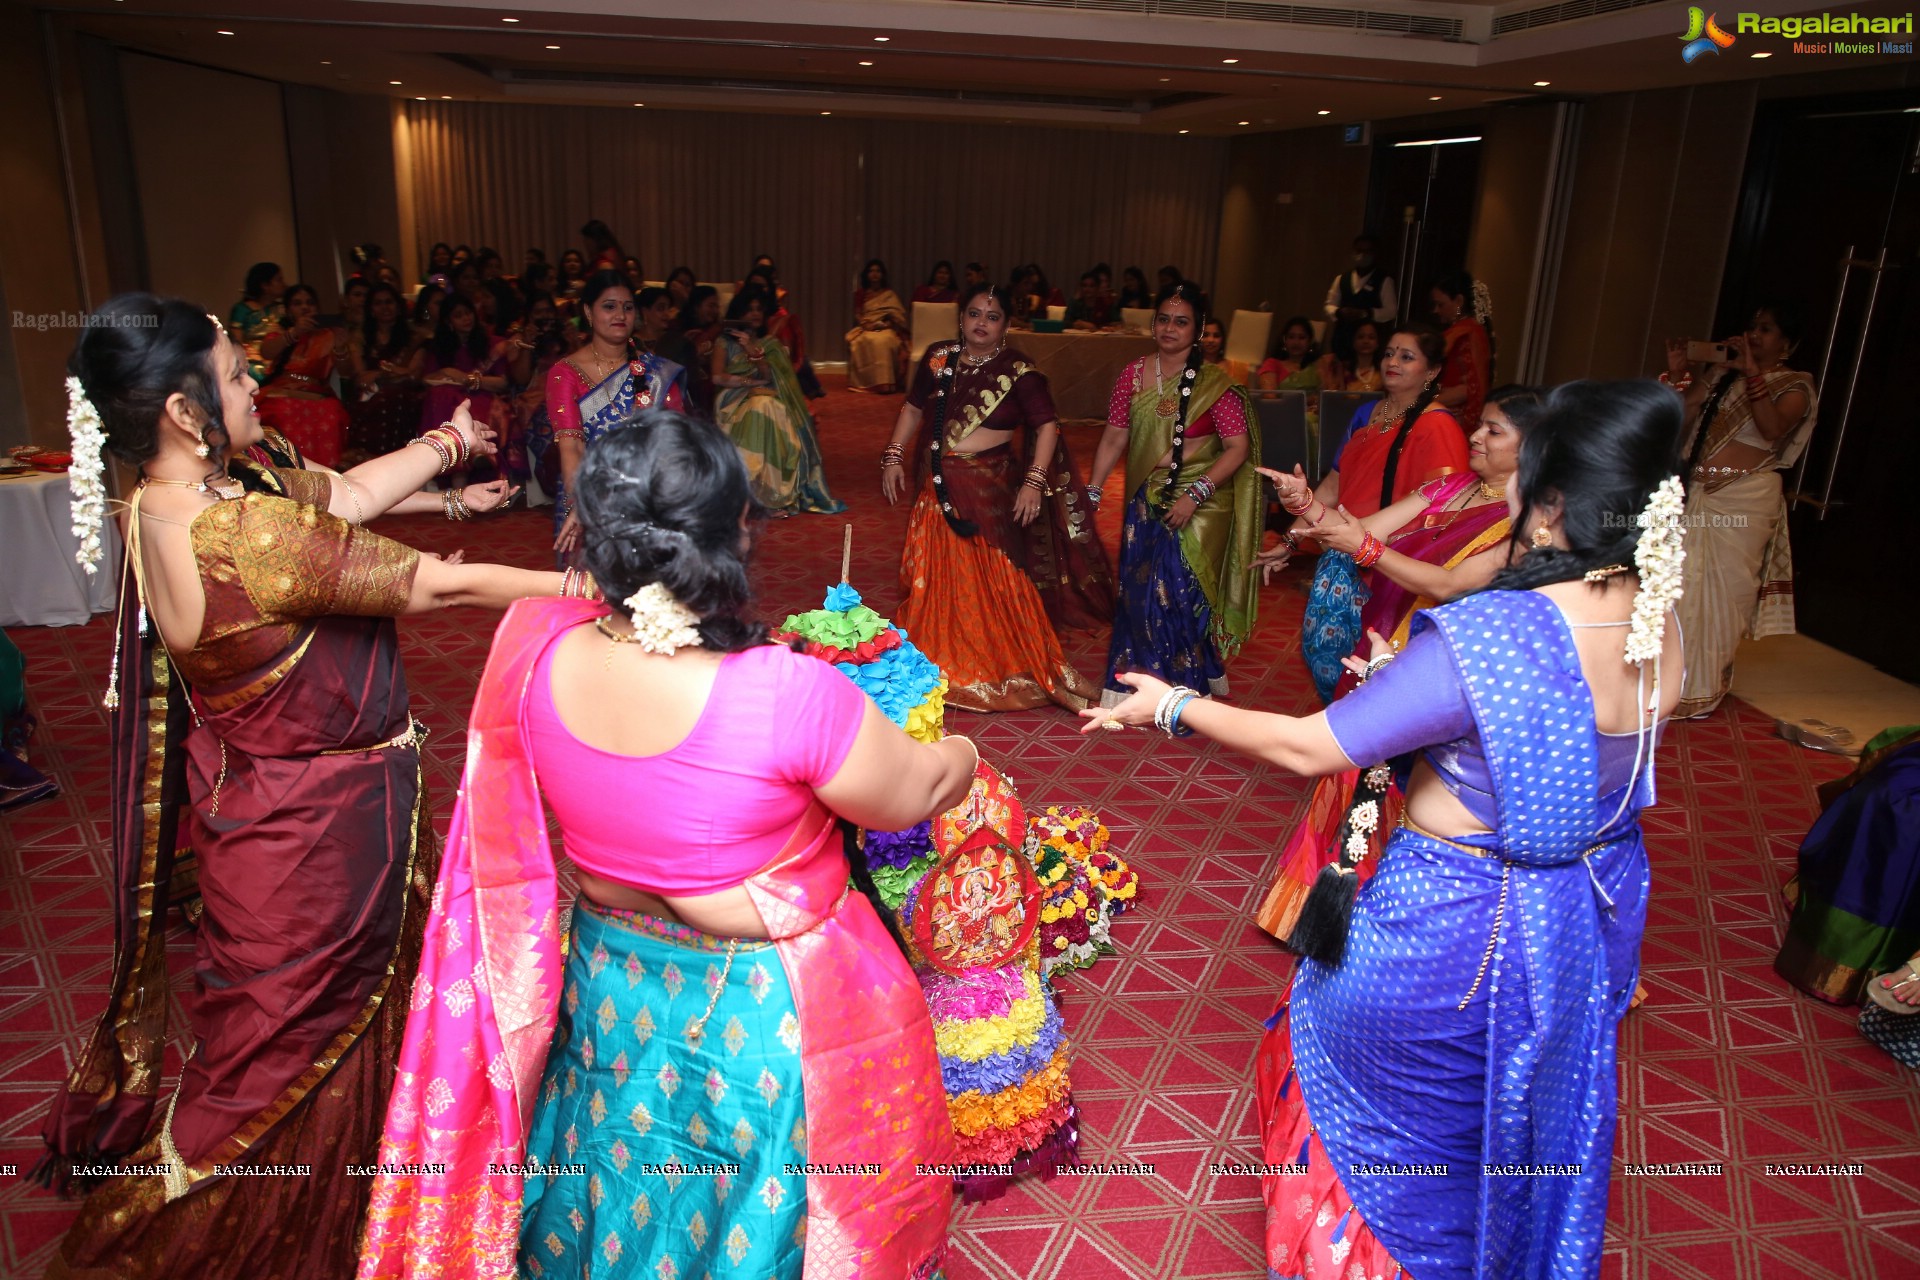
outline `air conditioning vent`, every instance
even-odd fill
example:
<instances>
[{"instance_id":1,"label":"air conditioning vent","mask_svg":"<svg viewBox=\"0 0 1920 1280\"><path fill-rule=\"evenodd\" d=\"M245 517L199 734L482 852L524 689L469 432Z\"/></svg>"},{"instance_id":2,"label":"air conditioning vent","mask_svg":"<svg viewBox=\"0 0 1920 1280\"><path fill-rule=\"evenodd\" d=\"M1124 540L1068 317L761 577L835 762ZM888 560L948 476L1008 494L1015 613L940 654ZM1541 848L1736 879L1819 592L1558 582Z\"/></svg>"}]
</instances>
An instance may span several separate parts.
<instances>
[{"instance_id":1,"label":"air conditioning vent","mask_svg":"<svg viewBox=\"0 0 1920 1280\"><path fill-rule=\"evenodd\" d=\"M1135 14L1145 16L1168 16L1262 22L1456 41L1463 38L1463 22L1453 17L1317 5L1266 3L1261 0L962 0L967 3L1002 4Z\"/></svg>"},{"instance_id":2,"label":"air conditioning vent","mask_svg":"<svg viewBox=\"0 0 1920 1280\"><path fill-rule=\"evenodd\" d=\"M1540 5L1496 15L1491 32L1495 38L1531 29L1580 21L1600 16L1668 3L1668 0L1563 0L1563 2Z\"/></svg>"}]
</instances>

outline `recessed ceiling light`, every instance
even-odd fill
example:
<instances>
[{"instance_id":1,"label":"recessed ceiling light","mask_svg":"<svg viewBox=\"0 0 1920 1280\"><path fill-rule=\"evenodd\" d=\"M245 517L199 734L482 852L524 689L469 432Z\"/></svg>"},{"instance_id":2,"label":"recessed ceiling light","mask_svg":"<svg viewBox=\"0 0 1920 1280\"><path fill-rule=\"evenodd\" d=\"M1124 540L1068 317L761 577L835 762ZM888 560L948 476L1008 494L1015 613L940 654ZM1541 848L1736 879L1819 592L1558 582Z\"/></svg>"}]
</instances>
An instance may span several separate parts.
<instances>
[{"instance_id":1,"label":"recessed ceiling light","mask_svg":"<svg viewBox=\"0 0 1920 1280\"><path fill-rule=\"evenodd\" d=\"M1431 101L1438 101L1442 100L1442 95L1431 95L1428 100Z\"/></svg>"},{"instance_id":2,"label":"recessed ceiling light","mask_svg":"<svg viewBox=\"0 0 1920 1280\"><path fill-rule=\"evenodd\" d=\"M824 110L818 113L822 116L831 116L832 112L828 110Z\"/></svg>"},{"instance_id":3,"label":"recessed ceiling light","mask_svg":"<svg viewBox=\"0 0 1920 1280\"><path fill-rule=\"evenodd\" d=\"M875 36L873 38L875 42L885 43L890 41L890 37L884 36Z\"/></svg>"},{"instance_id":4,"label":"recessed ceiling light","mask_svg":"<svg viewBox=\"0 0 1920 1280\"><path fill-rule=\"evenodd\" d=\"M1317 111L1317 115L1322 116L1327 116L1331 114L1330 109L1321 109Z\"/></svg>"},{"instance_id":5,"label":"recessed ceiling light","mask_svg":"<svg viewBox=\"0 0 1920 1280\"><path fill-rule=\"evenodd\" d=\"M332 65L331 60L323 60L319 65L328 66Z\"/></svg>"},{"instance_id":6,"label":"recessed ceiling light","mask_svg":"<svg viewBox=\"0 0 1920 1280\"><path fill-rule=\"evenodd\" d=\"M235 33L231 30L221 29L216 32L217 35L226 36L233 36Z\"/></svg>"},{"instance_id":7,"label":"recessed ceiling light","mask_svg":"<svg viewBox=\"0 0 1920 1280\"><path fill-rule=\"evenodd\" d=\"M1236 123L1240 126L1248 126L1251 122L1247 120L1241 120Z\"/></svg>"},{"instance_id":8,"label":"recessed ceiling light","mask_svg":"<svg viewBox=\"0 0 1920 1280\"><path fill-rule=\"evenodd\" d=\"M1190 129L1181 129L1177 132L1182 135L1186 135L1190 133Z\"/></svg>"},{"instance_id":9,"label":"recessed ceiling light","mask_svg":"<svg viewBox=\"0 0 1920 1280\"><path fill-rule=\"evenodd\" d=\"M633 105L636 107L643 107L646 105L642 102L635 102Z\"/></svg>"},{"instance_id":10,"label":"recessed ceiling light","mask_svg":"<svg viewBox=\"0 0 1920 1280\"><path fill-rule=\"evenodd\" d=\"M1240 60L1236 58L1227 58L1222 60L1224 65L1236 65Z\"/></svg>"},{"instance_id":11,"label":"recessed ceiling light","mask_svg":"<svg viewBox=\"0 0 1920 1280\"><path fill-rule=\"evenodd\" d=\"M1533 82L1535 87L1547 87L1552 83L1548 80L1537 80Z\"/></svg>"},{"instance_id":12,"label":"recessed ceiling light","mask_svg":"<svg viewBox=\"0 0 1920 1280\"><path fill-rule=\"evenodd\" d=\"M517 23L521 20L517 18L511 17L505 17L501 20L505 23Z\"/></svg>"},{"instance_id":13,"label":"recessed ceiling light","mask_svg":"<svg viewBox=\"0 0 1920 1280\"><path fill-rule=\"evenodd\" d=\"M1750 56L1754 58L1768 58L1772 56L1772 53L1768 51L1753 52Z\"/></svg>"},{"instance_id":14,"label":"recessed ceiling light","mask_svg":"<svg viewBox=\"0 0 1920 1280\"><path fill-rule=\"evenodd\" d=\"M416 96L415 100L420 101L427 101L427 98L424 96Z\"/></svg>"},{"instance_id":15,"label":"recessed ceiling light","mask_svg":"<svg viewBox=\"0 0 1920 1280\"><path fill-rule=\"evenodd\" d=\"M401 85L403 81L397 80L390 80L390 85L397 86Z\"/></svg>"},{"instance_id":16,"label":"recessed ceiling light","mask_svg":"<svg viewBox=\"0 0 1920 1280\"><path fill-rule=\"evenodd\" d=\"M863 67L870 67L875 64L870 60L860 60L859 65Z\"/></svg>"},{"instance_id":17,"label":"recessed ceiling light","mask_svg":"<svg viewBox=\"0 0 1920 1280\"><path fill-rule=\"evenodd\" d=\"M1170 77L1160 77L1159 80L1160 83L1170 83Z\"/></svg>"},{"instance_id":18,"label":"recessed ceiling light","mask_svg":"<svg viewBox=\"0 0 1920 1280\"><path fill-rule=\"evenodd\" d=\"M548 50L559 50L560 46L556 44L549 44L544 47Z\"/></svg>"},{"instance_id":19,"label":"recessed ceiling light","mask_svg":"<svg viewBox=\"0 0 1920 1280\"><path fill-rule=\"evenodd\" d=\"M452 100L452 95L440 95L441 100Z\"/></svg>"}]
</instances>

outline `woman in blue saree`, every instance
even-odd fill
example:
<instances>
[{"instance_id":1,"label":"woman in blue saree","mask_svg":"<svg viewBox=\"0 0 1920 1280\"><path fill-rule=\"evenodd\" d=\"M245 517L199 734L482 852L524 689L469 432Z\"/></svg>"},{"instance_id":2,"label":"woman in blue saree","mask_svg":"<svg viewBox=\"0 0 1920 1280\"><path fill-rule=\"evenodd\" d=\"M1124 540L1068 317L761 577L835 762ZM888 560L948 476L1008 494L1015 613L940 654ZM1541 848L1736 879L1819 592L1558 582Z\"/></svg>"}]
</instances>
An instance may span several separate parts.
<instances>
[{"instance_id":1,"label":"woman in blue saree","mask_svg":"<svg viewBox=\"0 0 1920 1280\"><path fill-rule=\"evenodd\" d=\"M582 288L581 309L593 337L571 356L555 361L547 372L545 430L533 427L528 444L536 462L549 446L558 452L560 481L554 494L555 549L562 567L577 567L581 536L570 496L573 477L591 444L637 411L655 407L680 410L684 407L686 374L681 365L648 353L635 354L630 346L637 315L634 295L624 276L616 270L597 271Z\"/></svg>"},{"instance_id":2,"label":"woman in blue saree","mask_svg":"<svg viewBox=\"0 0 1920 1280\"><path fill-rule=\"evenodd\" d=\"M1482 592L1418 614L1404 653L1377 653L1368 682L1314 717L1293 718L1228 707L1146 677L1127 677L1136 692L1118 708L1086 715L1197 732L1298 774L1320 775L1386 758L1408 773L1406 815L1357 898L1346 858L1314 892L1326 926L1270 1024L1257 1061L1267 1179L1266 1259L1271 1276L1407 1276L1425 1280L1575 1280L1599 1273L1615 1115L1617 1025L1633 993L1650 874L1637 816L1652 799L1652 748L1682 686L1679 628L1665 626L1680 583L1682 497L1676 470L1680 413L1653 383L1572 383L1557 390L1524 446L1510 500L1519 559ZM1356 807L1347 826L1362 837L1379 815Z\"/></svg>"}]
</instances>

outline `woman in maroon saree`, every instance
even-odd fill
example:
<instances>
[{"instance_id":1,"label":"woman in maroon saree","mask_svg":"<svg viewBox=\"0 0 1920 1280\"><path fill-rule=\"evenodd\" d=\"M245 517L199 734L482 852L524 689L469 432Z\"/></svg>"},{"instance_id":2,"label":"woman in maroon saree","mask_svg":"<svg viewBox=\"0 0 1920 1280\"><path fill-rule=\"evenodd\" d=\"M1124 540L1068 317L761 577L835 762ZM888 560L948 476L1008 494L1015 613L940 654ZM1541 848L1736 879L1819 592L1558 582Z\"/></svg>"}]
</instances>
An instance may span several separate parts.
<instances>
[{"instance_id":1,"label":"woman in maroon saree","mask_svg":"<svg viewBox=\"0 0 1920 1280\"><path fill-rule=\"evenodd\" d=\"M359 526L413 494L455 455L488 447L462 406L434 438L341 474L228 462L261 436L242 350L191 304L135 293L111 301L84 329L71 362L77 439L94 409L108 448L142 474L129 506L127 567L108 707L112 708L115 964L107 1007L42 1131L51 1151L44 1172L55 1185L99 1183L63 1241L48 1274L55 1277L351 1277L370 1183L351 1168L375 1160L437 859L394 618L459 602L493 605L562 589L562 575L428 558ZM166 887L190 845L205 908L196 939L191 1053L171 1100L157 1107L167 1029Z\"/></svg>"}]
</instances>

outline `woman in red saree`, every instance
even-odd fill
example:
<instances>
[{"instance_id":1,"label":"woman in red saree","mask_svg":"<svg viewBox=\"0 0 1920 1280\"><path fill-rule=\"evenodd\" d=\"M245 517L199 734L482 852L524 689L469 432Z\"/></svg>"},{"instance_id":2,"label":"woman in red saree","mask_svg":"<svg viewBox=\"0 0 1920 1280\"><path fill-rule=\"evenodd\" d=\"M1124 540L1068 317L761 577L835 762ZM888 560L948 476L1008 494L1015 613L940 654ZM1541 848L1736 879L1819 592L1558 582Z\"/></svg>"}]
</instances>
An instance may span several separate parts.
<instances>
[{"instance_id":1,"label":"woman in red saree","mask_svg":"<svg viewBox=\"0 0 1920 1280\"><path fill-rule=\"evenodd\" d=\"M1380 361L1385 396L1359 408L1331 468L1313 492L1317 510L1338 508L1362 520L1405 497L1417 487L1468 469L1467 439L1450 413L1436 402L1445 346L1439 332L1425 323L1411 323L1394 332ZM1346 553L1328 549L1320 554L1303 624L1302 647L1316 691L1324 702L1331 699L1346 657L1353 653L1361 637L1360 615L1368 593L1367 576ZM1302 518L1281 537L1287 555L1311 531Z\"/></svg>"},{"instance_id":2,"label":"woman in red saree","mask_svg":"<svg viewBox=\"0 0 1920 1280\"><path fill-rule=\"evenodd\" d=\"M1429 482L1366 520L1353 520L1342 510L1307 512L1320 517L1311 533L1325 548L1352 556L1361 552L1367 536L1382 540L1386 548L1374 566L1373 590L1361 614L1363 635L1384 637L1398 649L1406 642L1414 613L1483 587L1509 560L1511 523L1506 500L1525 430L1544 412L1544 401L1532 388L1502 387L1488 402L1469 449L1471 470ZM1290 937L1313 882L1338 853L1337 836L1362 778L1358 768L1320 778L1305 813L1282 852L1278 874L1255 916L1263 929L1284 941ZM1370 855L1357 865L1361 883L1372 873L1384 838L1395 826L1401 801L1397 789L1383 795L1384 813L1370 841ZM1270 473L1285 503L1311 502L1302 477ZM1363 643L1346 664L1334 696L1348 694L1357 684L1355 659L1363 669L1371 646ZM1278 554L1267 558L1263 569L1285 560Z\"/></svg>"},{"instance_id":3,"label":"woman in red saree","mask_svg":"<svg viewBox=\"0 0 1920 1280\"><path fill-rule=\"evenodd\" d=\"M82 1207L47 1273L52 1277L343 1278L352 1275L368 1183L350 1167L374 1159L437 856L393 617L463 602L501 607L519 596L559 591L561 575L428 558L359 526L419 489L455 450L487 447L463 409L437 438L348 472L266 469L227 459L261 436L242 348L193 305L134 293L111 301L84 328L72 361L77 442L96 409L107 447L142 474L130 505L119 639L106 703L112 710L115 961L108 1005L42 1131L51 1150L45 1173L58 1185L106 1177ZM173 1097L158 1109L168 999L165 886L190 846L205 907L197 937L191 1053Z\"/></svg>"},{"instance_id":4,"label":"woman in red saree","mask_svg":"<svg viewBox=\"0 0 1920 1280\"><path fill-rule=\"evenodd\" d=\"M1439 402L1454 413L1465 433L1473 433L1493 376L1493 317L1488 289L1462 269L1442 276L1431 289L1431 302L1436 319L1444 328L1446 352L1440 380Z\"/></svg>"},{"instance_id":5,"label":"woman in red saree","mask_svg":"<svg viewBox=\"0 0 1920 1280\"><path fill-rule=\"evenodd\" d=\"M256 400L263 425L278 431L294 443L304 456L327 467L339 466L345 445L348 417L330 382L341 352L336 349L337 330L318 325L317 292L307 284L296 284L284 294L285 343L269 362Z\"/></svg>"},{"instance_id":6,"label":"woman in red saree","mask_svg":"<svg viewBox=\"0 0 1920 1280\"><path fill-rule=\"evenodd\" d=\"M960 303L962 341L932 346L919 365L882 462L882 489L891 505L908 493L906 449L916 449L917 493L900 570L903 599L895 618L950 680L947 704L977 711L1018 710L1055 703L1079 710L1098 690L1067 663L1055 628L1095 629L1108 624L1114 609L1114 579L1094 530L1094 513L1060 434L1045 375L1004 343L1009 318L992 285L971 286ZM1024 428L1026 443L1016 452L1014 434Z\"/></svg>"},{"instance_id":7,"label":"woman in red saree","mask_svg":"<svg viewBox=\"0 0 1920 1280\"><path fill-rule=\"evenodd\" d=\"M930 1014L910 967L865 897L853 891L837 818L887 830L929 820L966 796L979 758L965 738L916 744L835 668L776 644L747 616L751 494L739 453L706 423L656 410L608 433L582 463L576 490L586 563L615 608L554 600L516 605L497 633L471 721L466 783L456 807L386 1133L360 1275L367 1277L592 1276L599 1280L719 1275L927 1280L945 1252L953 1141ZM563 962L555 867L542 800L553 808L580 881ZM658 796L648 813L621 800Z\"/></svg>"}]
</instances>

